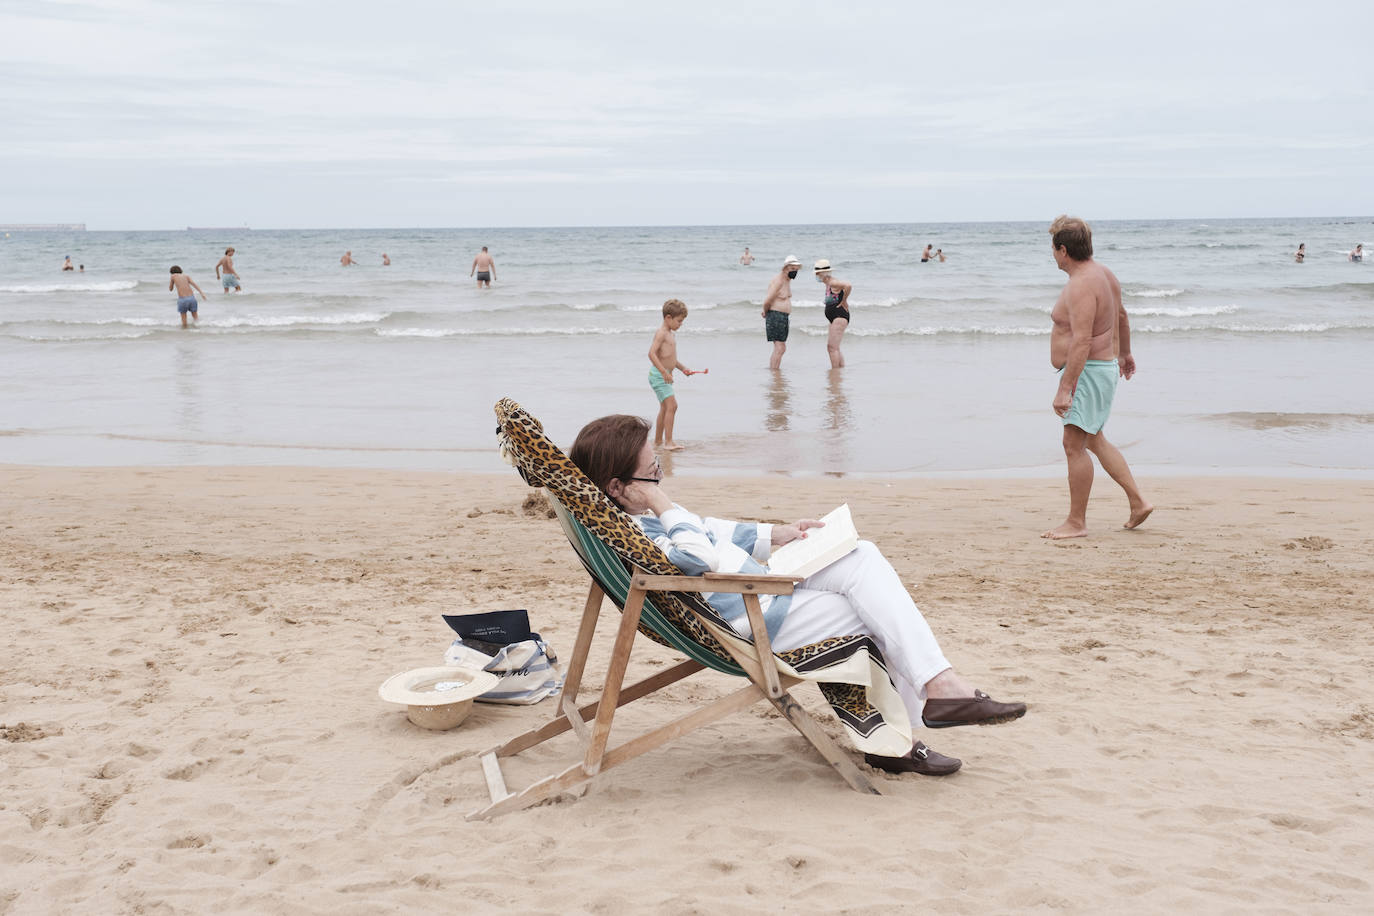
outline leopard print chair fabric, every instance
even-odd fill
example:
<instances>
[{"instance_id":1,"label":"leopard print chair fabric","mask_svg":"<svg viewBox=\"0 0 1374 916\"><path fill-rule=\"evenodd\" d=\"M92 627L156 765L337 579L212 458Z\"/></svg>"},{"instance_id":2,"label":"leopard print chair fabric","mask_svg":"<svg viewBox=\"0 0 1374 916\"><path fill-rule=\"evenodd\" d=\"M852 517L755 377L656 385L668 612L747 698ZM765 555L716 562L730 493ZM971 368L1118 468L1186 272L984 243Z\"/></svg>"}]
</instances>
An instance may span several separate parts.
<instances>
[{"instance_id":1,"label":"leopard print chair fabric","mask_svg":"<svg viewBox=\"0 0 1374 916\"><path fill-rule=\"evenodd\" d=\"M584 526L623 560L653 574L683 575L630 516L617 507L544 433L541 423L511 399L503 399L495 405L501 454L531 487L545 488ZM882 653L868 636L846 635L775 654L782 672L818 683L824 696L861 751L891 756L904 754L911 747L911 734L904 705L888 677ZM734 663L716 636L752 646L736 633L699 594L651 592L648 600L687 637L727 663ZM653 641L668 645L661 636L642 622L638 630ZM701 623L692 610L710 619L717 629L716 634Z\"/></svg>"}]
</instances>

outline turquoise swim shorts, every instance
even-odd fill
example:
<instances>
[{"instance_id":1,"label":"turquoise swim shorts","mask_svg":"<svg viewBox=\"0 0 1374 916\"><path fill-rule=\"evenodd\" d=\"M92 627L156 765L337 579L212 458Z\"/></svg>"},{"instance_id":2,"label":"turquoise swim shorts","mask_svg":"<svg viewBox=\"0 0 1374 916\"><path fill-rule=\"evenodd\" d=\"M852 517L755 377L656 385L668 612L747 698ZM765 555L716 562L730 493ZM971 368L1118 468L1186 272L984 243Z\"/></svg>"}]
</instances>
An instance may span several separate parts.
<instances>
[{"instance_id":1,"label":"turquoise swim shorts","mask_svg":"<svg viewBox=\"0 0 1374 916\"><path fill-rule=\"evenodd\" d=\"M676 396L672 385L667 383L657 367L654 367L649 370L648 379L649 383L660 403L671 397Z\"/></svg>"},{"instance_id":2,"label":"turquoise swim shorts","mask_svg":"<svg viewBox=\"0 0 1374 916\"><path fill-rule=\"evenodd\" d=\"M1063 419L1063 425L1075 425L1090 434L1097 434L1105 425L1109 416L1119 376L1117 359L1105 360L1090 360L1086 361L1084 368L1078 379L1070 409Z\"/></svg>"}]
</instances>

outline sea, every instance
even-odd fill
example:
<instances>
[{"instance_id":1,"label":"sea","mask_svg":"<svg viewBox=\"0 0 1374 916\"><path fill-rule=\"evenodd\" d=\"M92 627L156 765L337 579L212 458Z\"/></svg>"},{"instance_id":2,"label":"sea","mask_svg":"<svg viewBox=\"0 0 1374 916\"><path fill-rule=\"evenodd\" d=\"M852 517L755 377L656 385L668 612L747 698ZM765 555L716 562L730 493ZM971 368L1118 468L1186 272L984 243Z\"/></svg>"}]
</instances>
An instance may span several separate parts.
<instances>
[{"instance_id":1,"label":"sea","mask_svg":"<svg viewBox=\"0 0 1374 916\"><path fill-rule=\"evenodd\" d=\"M1050 408L1058 378L1049 361L1049 312L1067 277L1056 269L1044 221L921 224L484 229L377 229L7 232L0 239L0 464L52 466L304 466L500 472L491 406L505 396L521 402L565 447L585 421L607 413L656 414L646 355L665 300L678 297L690 308L677 342L682 363L710 373L677 378L677 438L685 448L664 461L673 475L1062 477L1061 423ZM1374 242L1374 218L1094 222L1095 255L1121 279L1139 372L1121 385L1107 431L1139 474L1374 477L1374 265L1346 259L1355 244ZM794 283L791 336L780 372L770 372L760 306L771 276L794 253L806 264ZM809 266L822 257L853 287L843 369L830 370L820 287ZM175 263L208 294L196 328L182 330L167 281ZM244 291L226 294L215 280L214 263L231 244ZM497 262L493 288L479 290L468 273L482 245ZM943 250L946 261L920 262L927 243ZM66 255L84 271L60 272ZM745 245L757 260L741 266ZM360 263L340 266L345 250Z\"/></svg>"}]
</instances>

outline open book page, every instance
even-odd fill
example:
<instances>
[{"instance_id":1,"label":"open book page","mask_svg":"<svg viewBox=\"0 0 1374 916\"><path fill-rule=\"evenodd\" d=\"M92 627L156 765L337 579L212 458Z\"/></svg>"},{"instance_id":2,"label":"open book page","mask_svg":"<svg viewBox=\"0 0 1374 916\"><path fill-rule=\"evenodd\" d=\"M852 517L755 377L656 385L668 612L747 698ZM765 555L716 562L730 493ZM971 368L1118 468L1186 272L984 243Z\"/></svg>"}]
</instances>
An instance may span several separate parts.
<instances>
[{"instance_id":1,"label":"open book page","mask_svg":"<svg viewBox=\"0 0 1374 916\"><path fill-rule=\"evenodd\" d=\"M768 562L768 569L771 574L805 577L811 575L857 548L858 537L848 505L844 504L822 518L825 527L808 529L805 538L800 538L774 550Z\"/></svg>"}]
</instances>

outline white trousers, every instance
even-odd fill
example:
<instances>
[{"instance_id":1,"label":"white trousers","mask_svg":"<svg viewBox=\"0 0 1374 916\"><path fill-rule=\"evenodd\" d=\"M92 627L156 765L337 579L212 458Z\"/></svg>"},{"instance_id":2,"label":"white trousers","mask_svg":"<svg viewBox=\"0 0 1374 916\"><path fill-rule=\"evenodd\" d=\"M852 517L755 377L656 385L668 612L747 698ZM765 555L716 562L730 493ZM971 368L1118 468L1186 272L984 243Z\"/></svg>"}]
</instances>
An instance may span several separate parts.
<instances>
[{"instance_id":1,"label":"white trousers","mask_svg":"<svg viewBox=\"0 0 1374 916\"><path fill-rule=\"evenodd\" d=\"M906 706L913 727L920 727L927 681L951 666L944 656L931 629L890 563L872 542L860 541L856 550L802 581L796 589L783 623L771 645L778 651L796 648L836 636L870 635L881 650L893 682ZM737 619L735 626L744 635L750 635L747 616Z\"/></svg>"}]
</instances>

